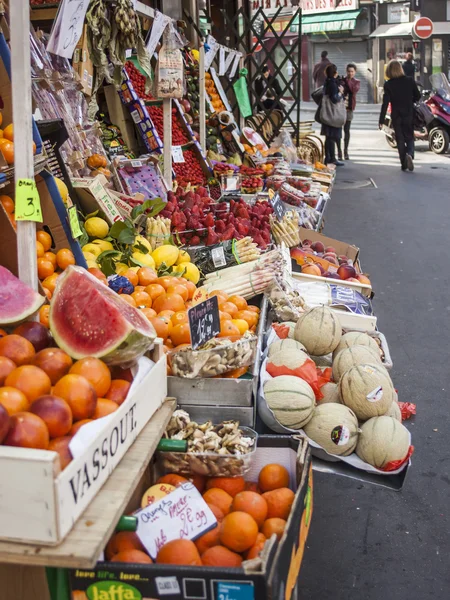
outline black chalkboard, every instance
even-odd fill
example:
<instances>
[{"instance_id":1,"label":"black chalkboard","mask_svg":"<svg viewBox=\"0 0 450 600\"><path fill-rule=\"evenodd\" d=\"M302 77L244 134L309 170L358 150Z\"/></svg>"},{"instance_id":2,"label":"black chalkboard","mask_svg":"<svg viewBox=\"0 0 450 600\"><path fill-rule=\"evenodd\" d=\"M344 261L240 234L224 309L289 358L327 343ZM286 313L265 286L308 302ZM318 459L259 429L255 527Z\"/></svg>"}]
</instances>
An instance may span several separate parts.
<instances>
[{"instance_id":1,"label":"black chalkboard","mask_svg":"<svg viewBox=\"0 0 450 600\"><path fill-rule=\"evenodd\" d=\"M217 335L220 331L220 321L217 295L194 306L188 310L188 315L191 338L191 345L194 350L198 348Z\"/></svg>"},{"instance_id":2,"label":"black chalkboard","mask_svg":"<svg viewBox=\"0 0 450 600\"><path fill-rule=\"evenodd\" d=\"M274 211L275 216L280 220L284 217L286 211L278 193L276 193L270 201L271 204Z\"/></svg>"}]
</instances>

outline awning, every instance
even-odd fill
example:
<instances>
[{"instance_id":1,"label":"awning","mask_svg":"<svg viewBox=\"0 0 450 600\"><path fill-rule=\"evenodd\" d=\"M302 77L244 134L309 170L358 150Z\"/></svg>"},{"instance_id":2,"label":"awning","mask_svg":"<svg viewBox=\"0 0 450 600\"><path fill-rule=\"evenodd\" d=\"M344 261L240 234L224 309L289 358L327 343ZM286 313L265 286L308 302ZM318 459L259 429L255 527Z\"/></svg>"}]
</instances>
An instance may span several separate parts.
<instances>
[{"instance_id":1,"label":"awning","mask_svg":"<svg viewBox=\"0 0 450 600\"><path fill-rule=\"evenodd\" d=\"M381 25L371 33L369 37L382 38L392 38L408 36L412 36L412 32L413 22L404 23L393 25Z\"/></svg>"},{"instance_id":2,"label":"awning","mask_svg":"<svg viewBox=\"0 0 450 600\"><path fill-rule=\"evenodd\" d=\"M327 32L351 30L355 29L356 24L356 20L360 14L362 9L358 10L326 13L302 16L302 34Z\"/></svg>"}]
</instances>

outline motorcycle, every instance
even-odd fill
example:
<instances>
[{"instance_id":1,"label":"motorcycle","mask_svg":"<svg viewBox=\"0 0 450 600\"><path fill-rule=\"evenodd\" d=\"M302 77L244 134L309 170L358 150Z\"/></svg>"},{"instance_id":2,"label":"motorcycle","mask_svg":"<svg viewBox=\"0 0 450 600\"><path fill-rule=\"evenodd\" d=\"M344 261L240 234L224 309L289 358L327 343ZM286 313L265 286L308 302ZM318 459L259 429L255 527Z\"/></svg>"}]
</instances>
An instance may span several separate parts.
<instances>
[{"instance_id":1,"label":"motorcycle","mask_svg":"<svg viewBox=\"0 0 450 600\"><path fill-rule=\"evenodd\" d=\"M418 87L422 88L421 92L422 98L415 108L416 116L421 118L415 118L414 133L414 137L416 141L428 141L430 150L437 154L443 154L447 152L450 141L450 85L446 76L442 73L437 73L430 76L431 90L426 90L418 83ZM385 120L383 127L386 137L387 143L393 148L397 148L397 142L395 136L395 132L392 126L391 111L391 106L389 105Z\"/></svg>"}]
</instances>

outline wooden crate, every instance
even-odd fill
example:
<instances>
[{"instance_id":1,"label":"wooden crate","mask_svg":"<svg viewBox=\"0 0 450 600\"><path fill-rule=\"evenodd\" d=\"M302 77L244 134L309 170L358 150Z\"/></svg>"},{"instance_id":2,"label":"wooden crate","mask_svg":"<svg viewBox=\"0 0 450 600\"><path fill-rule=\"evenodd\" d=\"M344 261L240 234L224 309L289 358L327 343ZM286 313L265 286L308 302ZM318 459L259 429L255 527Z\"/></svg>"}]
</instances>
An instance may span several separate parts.
<instances>
[{"instance_id":1,"label":"wooden crate","mask_svg":"<svg viewBox=\"0 0 450 600\"><path fill-rule=\"evenodd\" d=\"M117 411L103 420L84 426L77 435L82 436L82 451L61 473L58 454L48 451L0 446L0 479L5 482L0 497L0 539L47 545L59 544L72 528L78 518L97 494L143 428L167 396L166 359L163 355L148 373L145 369L149 364L148 359L141 359L139 369L144 369L143 376ZM84 440L88 429L97 425L98 430L90 441Z\"/></svg>"}]
</instances>

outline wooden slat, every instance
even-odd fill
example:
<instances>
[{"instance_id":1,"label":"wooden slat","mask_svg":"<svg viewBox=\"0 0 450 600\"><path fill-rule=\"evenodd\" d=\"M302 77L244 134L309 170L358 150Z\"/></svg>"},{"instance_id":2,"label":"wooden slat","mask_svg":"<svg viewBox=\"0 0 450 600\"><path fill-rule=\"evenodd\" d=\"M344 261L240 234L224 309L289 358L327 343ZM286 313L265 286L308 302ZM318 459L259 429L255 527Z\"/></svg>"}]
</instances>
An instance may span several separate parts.
<instances>
[{"instance_id":1,"label":"wooden slat","mask_svg":"<svg viewBox=\"0 0 450 600\"><path fill-rule=\"evenodd\" d=\"M1 598L19 600L29 600L33 599L40 600L51 600L47 584L45 568L39 567L30 567L18 565L0 565L0 582Z\"/></svg>"},{"instance_id":2,"label":"wooden slat","mask_svg":"<svg viewBox=\"0 0 450 600\"><path fill-rule=\"evenodd\" d=\"M54 20L58 11L58 7L46 7L48 8L33 9L31 10L30 17L31 21L35 22L38 21L45 21Z\"/></svg>"},{"instance_id":3,"label":"wooden slat","mask_svg":"<svg viewBox=\"0 0 450 600\"><path fill-rule=\"evenodd\" d=\"M139 436L98 494L82 515L66 538L59 546L53 547L39 546L9 542L0 542L0 563L10 563L27 565L75 568L92 568L96 562L124 511L133 492L148 464L156 448L162 434L176 406L175 400L169 398L156 413L144 428ZM28 598L35 598L33 594Z\"/></svg>"}]
</instances>

